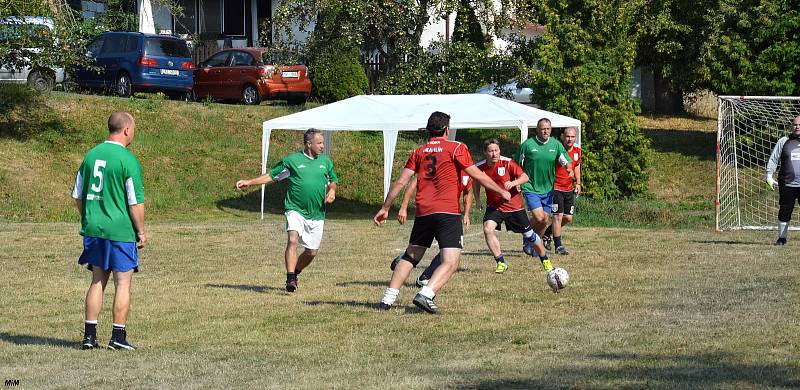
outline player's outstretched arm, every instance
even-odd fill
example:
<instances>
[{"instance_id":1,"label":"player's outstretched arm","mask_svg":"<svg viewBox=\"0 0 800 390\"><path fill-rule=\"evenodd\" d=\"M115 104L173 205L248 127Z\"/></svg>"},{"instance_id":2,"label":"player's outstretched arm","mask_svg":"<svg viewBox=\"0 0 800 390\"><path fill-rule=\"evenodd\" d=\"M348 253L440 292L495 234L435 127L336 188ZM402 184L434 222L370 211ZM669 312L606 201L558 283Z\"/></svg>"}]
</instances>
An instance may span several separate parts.
<instances>
[{"instance_id":1,"label":"player's outstretched arm","mask_svg":"<svg viewBox=\"0 0 800 390\"><path fill-rule=\"evenodd\" d=\"M415 194L417 186L416 180L410 180L410 182L406 188L400 208L397 215L398 222L401 224L405 223L407 219L407 212L408 206L410 202L411 197Z\"/></svg>"},{"instance_id":2,"label":"player's outstretched arm","mask_svg":"<svg viewBox=\"0 0 800 390\"><path fill-rule=\"evenodd\" d=\"M400 176L391 186L383 205L373 219L373 222L377 225L383 224L388 217L390 208L396 198L402 189L408 182L415 172L405 167Z\"/></svg>"},{"instance_id":3,"label":"player's outstretched arm","mask_svg":"<svg viewBox=\"0 0 800 390\"><path fill-rule=\"evenodd\" d=\"M498 193L502 196L504 200L511 200L511 194L506 190L502 188L483 172L478 168L473 165L464 170L467 174L483 186L488 190L494 191Z\"/></svg>"},{"instance_id":4,"label":"player's outstretched arm","mask_svg":"<svg viewBox=\"0 0 800 390\"><path fill-rule=\"evenodd\" d=\"M462 223L466 228L469 228L471 220L470 219L470 212L475 200L473 188L469 187L465 193L463 197L464 207L464 213Z\"/></svg>"},{"instance_id":5,"label":"player's outstretched arm","mask_svg":"<svg viewBox=\"0 0 800 390\"><path fill-rule=\"evenodd\" d=\"M128 205L130 217L133 224L136 235L137 248L141 249L146 245L147 241L147 236L145 231L144 220L144 203L137 203L139 204Z\"/></svg>"},{"instance_id":6,"label":"player's outstretched arm","mask_svg":"<svg viewBox=\"0 0 800 390\"><path fill-rule=\"evenodd\" d=\"M527 174L523 173L516 180L505 182L504 185L505 189L510 191L512 188L517 187L529 181L529 178Z\"/></svg>"},{"instance_id":7,"label":"player's outstretched arm","mask_svg":"<svg viewBox=\"0 0 800 390\"><path fill-rule=\"evenodd\" d=\"M235 185L236 189L242 189L249 186L259 185L272 183L274 181L272 177L268 173L255 178L249 179L238 180Z\"/></svg>"},{"instance_id":8,"label":"player's outstretched arm","mask_svg":"<svg viewBox=\"0 0 800 390\"><path fill-rule=\"evenodd\" d=\"M328 189L325 200L325 203L329 204L333 203L335 199L335 195L337 187L337 185L335 182L331 182L328 186Z\"/></svg>"}]
</instances>

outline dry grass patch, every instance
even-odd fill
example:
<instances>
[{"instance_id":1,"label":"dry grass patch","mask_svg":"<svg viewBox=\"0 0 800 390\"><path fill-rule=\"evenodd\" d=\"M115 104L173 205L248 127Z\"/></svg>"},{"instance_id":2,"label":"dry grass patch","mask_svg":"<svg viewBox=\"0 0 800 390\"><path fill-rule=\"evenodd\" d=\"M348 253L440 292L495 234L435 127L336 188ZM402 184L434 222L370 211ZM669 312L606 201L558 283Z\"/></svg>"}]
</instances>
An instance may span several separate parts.
<instances>
[{"instance_id":1,"label":"dry grass patch","mask_svg":"<svg viewBox=\"0 0 800 390\"><path fill-rule=\"evenodd\" d=\"M577 388L800 387L798 303L800 274L791 255L798 242L781 249L770 246L772 233L746 232L719 234L703 231L569 229L564 237L573 254L553 259L572 273L571 285L561 295L548 292L540 268L520 252L518 235L501 234L511 271L497 276L477 226L468 231L461 269L437 299L444 313L436 317L419 312L410 302L417 288L403 287L397 307L383 313L374 309L389 278L388 262L404 248L410 229L393 223L379 229L364 220L329 219L319 259L300 277L300 291L291 295L283 291L283 221L280 215L268 215L264 223L247 219L213 222L152 224L152 244L142 252L142 273L135 275L133 307L129 323L130 337L141 348L134 353L77 350L88 273L75 264L81 248L76 224L0 224L9 283L0 286L5 321L0 324L0 375L19 379L24 387L168 387L329 388ZM107 341L110 331L108 301L99 328L100 341ZM749 259L758 252L758 268L770 272L755 272ZM100 365L113 376L97 374Z\"/></svg>"}]
</instances>

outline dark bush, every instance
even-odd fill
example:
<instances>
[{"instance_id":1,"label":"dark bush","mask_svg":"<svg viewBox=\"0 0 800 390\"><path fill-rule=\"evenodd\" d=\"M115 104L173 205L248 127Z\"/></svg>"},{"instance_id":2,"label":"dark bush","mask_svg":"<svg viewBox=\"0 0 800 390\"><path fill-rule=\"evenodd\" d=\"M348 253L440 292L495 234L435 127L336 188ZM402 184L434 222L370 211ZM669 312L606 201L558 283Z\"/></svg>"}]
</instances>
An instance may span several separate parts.
<instances>
[{"instance_id":1,"label":"dark bush","mask_svg":"<svg viewBox=\"0 0 800 390\"><path fill-rule=\"evenodd\" d=\"M350 47L342 42L320 47L312 53L309 62L309 73L314 86L314 96L325 102L332 102L363 94L368 87L368 80L362 64L359 50L355 46Z\"/></svg>"}]
</instances>

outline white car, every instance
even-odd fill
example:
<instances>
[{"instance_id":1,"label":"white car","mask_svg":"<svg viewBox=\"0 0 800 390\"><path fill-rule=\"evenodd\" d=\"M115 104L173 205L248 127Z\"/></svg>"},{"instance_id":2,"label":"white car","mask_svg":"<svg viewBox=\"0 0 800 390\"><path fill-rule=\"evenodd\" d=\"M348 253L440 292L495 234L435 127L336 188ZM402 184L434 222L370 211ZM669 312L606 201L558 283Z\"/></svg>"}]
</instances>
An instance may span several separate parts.
<instances>
[{"instance_id":1,"label":"white car","mask_svg":"<svg viewBox=\"0 0 800 390\"><path fill-rule=\"evenodd\" d=\"M14 69L7 67L0 60L0 83L9 83L26 84L40 91L50 91L55 84L64 82L64 72L63 68L57 67L37 67L35 68L25 67L18 69ZM33 32L37 29L49 29L51 33L54 29L54 25L52 19L45 17L38 17L26 16L24 17L6 17L0 19L0 44L6 42L10 42L19 38L23 29ZM26 50L34 51L41 50L40 48L31 48Z\"/></svg>"},{"instance_id":2,"label":"white car","mask_svg":"<svg viewBox=\"0 0 800 390\"><path fill-rule=\"evenodd\" d=\"M532 102L533 89L529 87L518 84L517 79L511 79L509 82L501 86L500 91L498 92L496 83L488 84L477 89L475 93L482 94L490 94L511 100L518 103L529 104L535 106Z\"/></svg>"}]
</instances>

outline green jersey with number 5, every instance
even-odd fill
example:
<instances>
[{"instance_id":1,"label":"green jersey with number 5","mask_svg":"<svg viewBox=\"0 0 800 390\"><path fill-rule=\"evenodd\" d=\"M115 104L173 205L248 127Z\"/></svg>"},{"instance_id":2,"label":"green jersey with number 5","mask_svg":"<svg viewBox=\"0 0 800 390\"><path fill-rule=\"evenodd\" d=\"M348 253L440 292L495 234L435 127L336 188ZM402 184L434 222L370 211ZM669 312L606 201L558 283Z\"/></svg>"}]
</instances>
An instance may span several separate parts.
<instances>
[{"instance_id":1,"label":"green jersey with number 5","mask_svg":"<svg viewBox=\"0 0 800 390\"><path fill-rule=\"evenodd\" d=\"M72 197L82 201L81 235L125 242L136 242L136 236L131 218L127 206L144 203L141 167L136 157L121 144L109 140L92 148L86 155L77 173Z\"/></svg>"}]
</instances>

